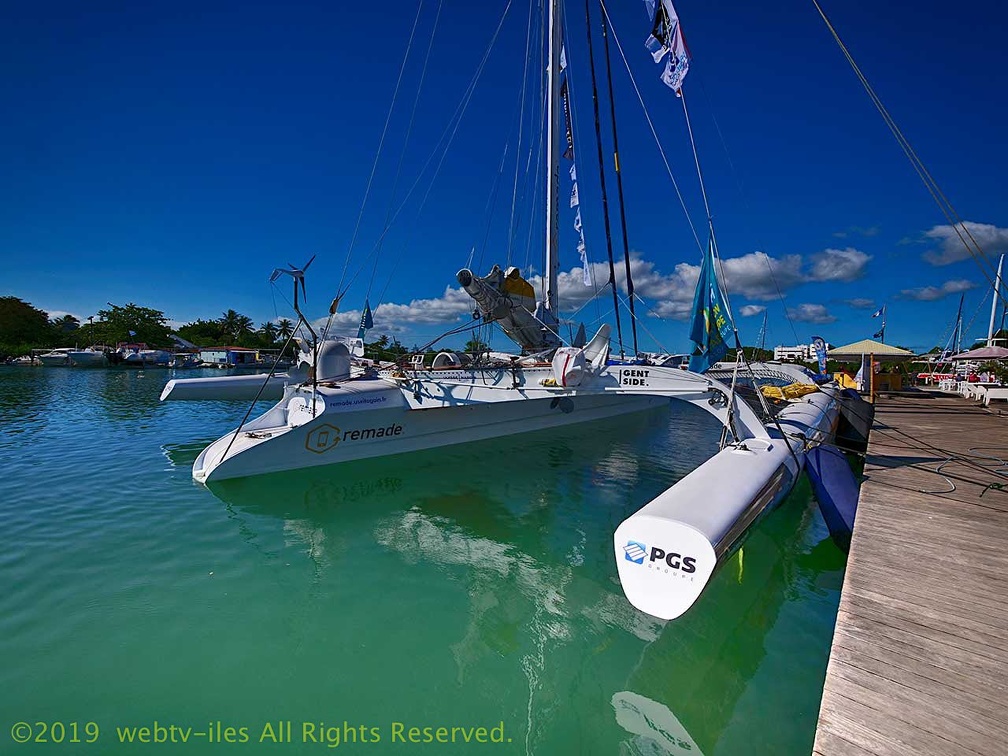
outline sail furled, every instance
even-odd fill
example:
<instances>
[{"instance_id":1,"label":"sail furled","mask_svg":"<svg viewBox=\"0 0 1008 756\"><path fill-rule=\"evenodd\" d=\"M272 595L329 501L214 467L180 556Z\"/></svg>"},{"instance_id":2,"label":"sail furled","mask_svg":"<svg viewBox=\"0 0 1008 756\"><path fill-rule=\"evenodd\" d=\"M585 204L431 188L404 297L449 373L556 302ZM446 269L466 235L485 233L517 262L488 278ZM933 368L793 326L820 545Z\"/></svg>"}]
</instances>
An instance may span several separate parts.
<instances>
[{"instance_id":1,"label":"sail furled","mask_svg":"<svg viewBox=\"0 0 1008 756\"><path fill-rule=\"evenodd\" d=\"M692 307L693 319L689 337L697 347L697 352L690 357L689 371L701 373L710 368L712 364L723 358L728 350L728 339L735 329L716 276L713 242L711 239L701 267Z\"/></svg>"},{"instance_id":2,"label":"sail furled","mask_svg":"<svg viewBox=\"0 0 1008 756\"><path fill-rule=\"evenodd\" d=\"M652 32L644 44L657 64L667 56L665 68L661 76L662 81L679 95L683 81L688 73L690 58L677 14L670 0L644 0L649 16L653 22Z\"/></svg>"}]
</instances>

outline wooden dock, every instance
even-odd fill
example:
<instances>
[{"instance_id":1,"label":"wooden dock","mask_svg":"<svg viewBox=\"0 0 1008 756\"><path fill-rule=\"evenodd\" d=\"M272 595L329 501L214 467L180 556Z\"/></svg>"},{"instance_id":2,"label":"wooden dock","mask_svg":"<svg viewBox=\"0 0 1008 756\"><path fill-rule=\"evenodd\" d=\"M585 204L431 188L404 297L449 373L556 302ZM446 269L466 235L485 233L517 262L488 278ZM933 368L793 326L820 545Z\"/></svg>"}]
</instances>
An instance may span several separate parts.
<instances>
[{"instance_id":1,"label":"wooden dock","mask_svg":"<svg viewBox=\"0 0 1008 756\"><path fill-rule=\"evenodd\" d=\"M933 398L881 397L868 449L865 474L828 667L813 753L828 756L840 754L1008 754L1008 412L1002 404L985 409L959 397L939 396Z\"/></svg>"}]
</instances>

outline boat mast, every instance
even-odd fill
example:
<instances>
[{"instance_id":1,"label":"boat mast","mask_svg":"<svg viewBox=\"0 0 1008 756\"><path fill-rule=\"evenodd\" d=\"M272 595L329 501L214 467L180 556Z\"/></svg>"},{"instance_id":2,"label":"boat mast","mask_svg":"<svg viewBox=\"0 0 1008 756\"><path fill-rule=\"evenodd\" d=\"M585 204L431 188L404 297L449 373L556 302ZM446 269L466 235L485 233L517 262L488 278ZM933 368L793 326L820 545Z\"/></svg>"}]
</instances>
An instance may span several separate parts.
<instances>
[{"instance_id":1,"label":"boat mast","mask_svg":"<svg viewBox=\"0 0 1008 756\"><path fill-rule=\"evenodd\" d=\"M558 316L559 236L559 166L560 148L561 74L560 69L562 40L560 0L551 0L549 14L549 62L547 72L548 96L547 139L547 173L548 177L546 219L546 282L545 305L554 317Z\"/></svg>"},{"instance_id":2,"label":"boat mast","mask_svg":"<svg viewBox=\"0 0 1008 756\"><path fill-rule=\"evenodd\" d=\"M1001 254L994 286L993 297L987 341L987 346L994 346L994 324L1000 295L1000 291L1002 280L1002 271L1005 255Z\"/></svg>"}]
</instances>

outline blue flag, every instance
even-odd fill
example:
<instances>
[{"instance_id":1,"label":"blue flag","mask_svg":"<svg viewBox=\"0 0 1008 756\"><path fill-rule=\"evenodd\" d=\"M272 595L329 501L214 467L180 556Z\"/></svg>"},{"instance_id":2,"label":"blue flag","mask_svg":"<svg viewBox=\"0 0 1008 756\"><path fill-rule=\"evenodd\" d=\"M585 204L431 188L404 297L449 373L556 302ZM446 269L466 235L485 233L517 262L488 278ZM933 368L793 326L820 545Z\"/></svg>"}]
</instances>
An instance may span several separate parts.
<instances>
[{"instance_id":1,"label":"blue flag","mask_svg":"<svg viewBox=\"0 0 1008 756\"><path fill-rule=\"evenodd\" d=\"M826 368L827 356L825 342L820 336L813 336L813 342L818 363L818 370L820 375L826 375Z\"/></svg>"},{"instance_id":2,"label":"blue flag","mask_svg":"<svg viewBox=\"0 0 1008 756\"><path fill-rule=\"evenodd\" d=\"M368 300L366 299L365 307L361 319L357 336L357 338L363 339L366 332L366 330L373 328L373 321L372 312Z\"/></svg>"},{"instance_id":3,"label":"blue flag","mask_svg":"<svg viewBox=\"0 0 1008 756\"><path fill-rule=\"evenodd\" d=\"M702 264L693 303L693 319L689 338L699 347L699 354L691 355L689 368L691 372L703 372L710 368L712 364L724 357L728 350L728 339L735 330L717 281L713 248L713 241L711 241Z\"/></svg>"}]
</instances>

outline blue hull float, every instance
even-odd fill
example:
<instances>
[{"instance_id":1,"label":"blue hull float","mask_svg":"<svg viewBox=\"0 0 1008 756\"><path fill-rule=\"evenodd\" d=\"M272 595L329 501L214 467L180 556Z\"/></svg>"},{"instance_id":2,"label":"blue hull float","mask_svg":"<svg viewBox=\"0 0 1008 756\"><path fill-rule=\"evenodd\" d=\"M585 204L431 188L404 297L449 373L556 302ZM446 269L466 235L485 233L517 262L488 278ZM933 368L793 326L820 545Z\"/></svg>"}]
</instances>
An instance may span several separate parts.
<instances>
[{"instance_id":1,"label":"blue hull float","mask_svg":"<svg viewBox=\"0 0 1008 756\"><path fill-rule=\"evenodd\" d=\"M838 546L845 551L849 550L859 496L859 484L843 452L833 446L824 444L809 450L806 454L806 469L823 517L827 525L831 536Z\"/></svg>"}]
</instances>

